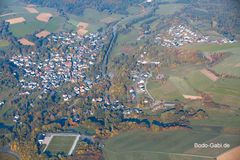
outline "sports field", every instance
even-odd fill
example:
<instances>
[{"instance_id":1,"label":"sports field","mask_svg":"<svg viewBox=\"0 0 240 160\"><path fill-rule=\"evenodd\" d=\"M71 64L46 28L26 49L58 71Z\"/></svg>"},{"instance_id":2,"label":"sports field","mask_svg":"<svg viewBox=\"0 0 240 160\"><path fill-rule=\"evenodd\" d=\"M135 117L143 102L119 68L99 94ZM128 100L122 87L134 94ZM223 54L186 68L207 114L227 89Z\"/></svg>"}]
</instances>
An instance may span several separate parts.
<instances>
[{"instance_id":1,"label":"sports field","mask_svg":"<svg viewBox=\"0 0 240 160\"><path fill-rule=\"evenodd\" d=\"M49 144L46 149L46 151L50 151L51 153L55 154L59 152L64 152L65 154L69 154L70 151L74 144L75 139L76 141L77 136L66 136L54 135L51 140Z\"/></svg>"},{"instance_id":2,"label":"sports field","mask_svg":"<svg viewBox=\"0 0 240 160\"><path fill-rule=\"evenodd\" d=\"M240 145L240 135L226 135L221 133L201 131L200 130L196 131L194 129L192 130L165 131L160 133L143 131L141 130L124 133L116 137L110 139L106 142L104 150L104 155L107 160L115 160L126 159L137 160L141 159L162 160L212 160L220 154L224 152L229 149L208 149L208 153L201 150L194 149L194 143L209 143L213 142L224 143L228 143L232 146L230 148Z\"/></svg>"}]
</instances>

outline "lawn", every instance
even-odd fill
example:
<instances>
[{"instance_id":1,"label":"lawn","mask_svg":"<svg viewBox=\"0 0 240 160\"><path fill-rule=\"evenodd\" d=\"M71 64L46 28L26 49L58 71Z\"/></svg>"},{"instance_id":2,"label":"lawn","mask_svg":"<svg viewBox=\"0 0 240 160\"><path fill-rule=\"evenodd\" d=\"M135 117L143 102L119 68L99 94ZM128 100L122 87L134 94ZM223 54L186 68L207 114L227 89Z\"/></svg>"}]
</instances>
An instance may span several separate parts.
<instances>
[{"instance_id":1,"label":"lawn","mask_svg":"<svg viewBox=\"0 0 240 160\"><path fill-rule=\"evenodd\" d=\"M49 145L46 150L49 151L54 154L60 152L65 152L63 153L68 154L76 138L76 136L54 136L51 141Z\"/></svg>"},{"instance_id":2,"label":"lawn","mask_svg":"<svg viewBox=\"0 0 240 160\"><path fill-rule=\"evenodd\" d=\"M0 48L7 47L10 43L6 40L0 40Z\"/></svg>"},{"instance_id":3,"label":"lawn","mask_svg":"<svg viewBox=\"0 0 240 160\"><path fill-rule=\"evenodd\" d=\"M217 140L222 141L221 136L225 143L230 143L233 147L240 144L239 140L240 136L232 135L227 136L227 135L202 131L197 131L193 130L180 130L176 131L154 132L150 132L139 130L124 133L110 139L106 141L104 151L104 155L107 160L129 159L134 160L144 159L159 160L195 160L206 160L212 159L219 154L226 150L220 150L216 151L212 149L205 153L200 151L194 151L194 155L190 155L186 152L192 152L193 147L194 143L201 143L215 141ZM209 158L200 157L202 156L206 156Z\"/></svg>"}]
</instances>

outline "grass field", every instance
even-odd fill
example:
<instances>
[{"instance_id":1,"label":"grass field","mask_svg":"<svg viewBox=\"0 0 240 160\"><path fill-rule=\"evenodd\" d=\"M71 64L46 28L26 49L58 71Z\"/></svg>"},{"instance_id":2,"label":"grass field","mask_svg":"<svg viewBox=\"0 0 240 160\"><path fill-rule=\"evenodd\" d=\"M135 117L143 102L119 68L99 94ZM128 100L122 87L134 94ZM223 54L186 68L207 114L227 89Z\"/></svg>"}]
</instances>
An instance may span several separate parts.
<instances>
[{"instance_id":1,"label":"grass field","mask_svg":"<svg viewBox=\"0 0 240 160\"><path fill-rule=\"evenodd\" d=\"M216 126L220 126L226 128L240 128L239 123L240 125L240 111L238 110L221 109L213 108L205 108L205 109L208 114L209 118L204 120L192 120L193 125L203 125Z\"/></svg>"},{"instance_id":2,"label":"grass field","mask_svg":"<svg viewBox=\"0 0 240 160\"><path fill-rule=\"evenodd\" d=\"M51 153L55 154L59 152L65 152L63 153L68 154L76 138L76 136L54 136L51 141L46 150L51 152Z\"/></svg>"},{"instance_id":3,"label":"grass field","mask_svg":"<svg viewBox=\"0 0 240 160\"><path fill-rule=\"evenodd\" d=\"M114 20L119 20L122 16L123 15L115 14L109 14L104 12L100 12L94 9L88 8L86 8L82 16L78 16L70 14L68 14L68 15L70 19L68 22L76 27L77 27L77 24L81 21L88 23L89 23L89 31L92 32L96 32L99 28L107 26L106 25L105 23L100 20L102 20L107 17L110 18L110 17L116 19Z\"/></svg>"},{"instance_id":4,"label":"grass field","mask_svg":"<svg viewBox=\"0 0 240 160\"><path fill-rule=\"evenodd\" d=\"M162 4L158 6L160 7L156 10L156 14L161 15L169 15L173 14L178 11L179 11L184 8L184 5L183 4L179 4L175 3L177 4Z\"/></svg>"},{"instance_id":5,"label":"grass field","mask_svg":"<svg viewBox=\"0 0 240 160\"><path fill-rule=\"evenodd\" d=\"M207 160L211 159L212 160L218 155L227 150L225 149L218 149L220 150L212 149L208 149L208 152L204 152L193 148L194 143L211 143L209 142L227 143L231 144L231 148L235 146L240 145L239 135L227 135L220 133L208 131L194 130L185 130L171 131L159 132L161 133L142 131L140 130L124 133L116 137L110 139L106 142L104 150L104 155L107 160L129 159L133 160L137 159L166 160Z\"/></svg>"},{"instance_id":6,"label":"grass field","mask_svg":"<svg viewBox=\"0 0 240 160\"><path fill-rule=\"evenodd\" d=\"M0 40L0 48L7 47L10 43L6 40Z\"/></svg>"},{"instance_id":7,"label":"grass field","mask_svg":"<svg viewBox=\"0 0 240 160\"><path fill-rule=\"evenodd\" d=\"M186 80L189 85L193 88L198 90L201 91L208 93L212 95L213 99L216 102L229 105L236 106L240 105L238 98L240 96L240 92L239 87L240 89L240 84L238 79L221 79L215 82L212 81L206 77L197 70L187 75L186 76Z\"/></svg>"},{"instance_id":8,"label":"grass field","mask_svg":"<svg viewBox=\"0 0 240 160\"><path fill-rule=\"evenodd\" d=\"M165 100L171 101L172 100L179 99L177 100L182 100L183 98L181 94L175 86L171 81L168 81L164 84L160 84L160 82L159 81L155 81L151 80L153 81L149 81L147 85L148 90L153 97L158 100L164 99Z\"/></svg>"}]
</instances>

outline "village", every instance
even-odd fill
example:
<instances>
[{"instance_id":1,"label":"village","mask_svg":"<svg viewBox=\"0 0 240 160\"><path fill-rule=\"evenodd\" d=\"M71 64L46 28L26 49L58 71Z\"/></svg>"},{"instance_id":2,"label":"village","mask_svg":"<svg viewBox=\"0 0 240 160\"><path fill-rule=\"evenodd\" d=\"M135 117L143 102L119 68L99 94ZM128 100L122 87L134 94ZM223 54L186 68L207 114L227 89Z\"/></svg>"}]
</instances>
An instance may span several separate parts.
<instances>
[{"instance_id":1,"label":"village","mask_svg":"<svg viewBox=\"0 0 240 160\"><path fill-rule=\"evenodd\" d=\"M78 95L86 92L91 88L93 82L87 76L86 71L94 65L101 51L103 44L102 39L102 35L98 33L86 35L85 37L78 36L76 33L61 33L58 35L49 35L48 40L52 45L48 49L49 52L47 58L42 58L42 55L47 53L31 52L31 54L15 55L9 60L12 62L24 71L24 75L19 80L20 85L22 89L19 95L28 95L35 90L41 90L42 94L46 93L50 90L56 89L63 84L69 82L71 83L82 82L81 86L75 86L73 92ZM68 101L68 99L71 99L71 93L62 95L64 101ZM66 51L59 51L60 49L65 47ZM100 75L96 75L96 79L100 77ZM57 47L59 50L56 50Z\"/></svg>"},{"instance_id":2,"label":"village","mask_svg":"<svg viewBox=\"0 0 240 160\"><path fill-rule=\"evenodd\" d=\"M173 47L177 47L181 46L185 44L198 43L212 43L221 44L228 43L232 43L237 42L233 39L221 38L213 39L212 37L204 35L199 32L195 31L192 31L190 27L183 25L175 25L171 27L166 32L157 34L154 41L156 42L154 43L161 45L161 46L170 48Z\"/></svg>"}]
</instances>

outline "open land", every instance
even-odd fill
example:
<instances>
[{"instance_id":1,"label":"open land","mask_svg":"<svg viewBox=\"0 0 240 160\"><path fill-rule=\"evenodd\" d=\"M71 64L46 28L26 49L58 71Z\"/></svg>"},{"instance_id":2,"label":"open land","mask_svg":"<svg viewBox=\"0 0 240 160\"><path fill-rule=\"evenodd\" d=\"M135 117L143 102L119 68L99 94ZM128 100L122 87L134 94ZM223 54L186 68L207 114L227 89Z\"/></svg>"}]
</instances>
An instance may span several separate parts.
<instances>
[{"instance_id":1,"label":"open land","mask_svg":"<svg viewBox=\"0 0 240 160\"><path fill-rule=\"evenodd\" d=\"M208 70L206 69L202 69L201 72L203 74L211 80L213 81L217 81L219 78L214 74Z\"/></svg>"},{"instance_id":2,"label":"open land","mask_svg":"<svg viewBox=\"0 0 240 160\"><path fill-rule=\"evenodd\" d=\"M6 40L0 40L0 47L2 48L3 47L7 47L9 44L10 43Z\"/></svg>"},{"instance_id":3,"label":"open land","mask_svg":"<svg viewBox=\"0 0 240 160\"><path fill-rule=\"evenodd\" d=\"M36 13L39 13L38 10L35 9L37 8L29 7L30 6L24 8L30 13L34 13L32 14Z\"/></svg>"},{"instance_id":4,"label":"open land","mask_svg":"<svg viewBox=\"0 0 240 160\"><path fill-rule=\"evenodd\" d=\"M52 17L53 15L50 13L41 13L35 18L40 21L45 22L47 23Z\"/></svg>"},{"instance_id":5,"label":"open land","mask_svg":"<svg viewBox=\"0 0 240 160\"><path fill-rule=\"evenodd\" d=\"M22 38L18 40L22 45L30 46L34 46L35 44L32 42L24 38Z\"/></svg>"},{"instance_id":6,"label":"open land","mask_svg":"<svg viewBox=\"0 0 240 160\"><path fill-rule=\"evenodd\" d=\"M25 18L21 17L17 17L19 18L14 18L6 20L6 22L9 22L11 24L15 24L22 23L26 21Z\"/></svg>"},{"instance_id":7,"label":"open land","mask_svg":"<svg viewBox=\"0 0 240 160\"><path fill-rule=\"evenodd\" d=\"M51 33L45 30L43 31L42 31L36 34L36 37L40 38L44 38L51 34Z\"/></svg>"},{"instance_id":8,"label":"open land","mask_svg":"<svg viewBox=\"0 0 240 160\"><path fill-rule=\"evenodd\" d=\"M44 151L49 151L53 153L63 152L69 155L71 155L76 145L79 138L79 135L69 134L51 134L46 144L47 145Z\"/></svg>"},{"instance_id":9,"label":"open land","mask_svg":"<svg viewBox=\"0 0 240 160\"><path fill-rule=\"evenodd\" d=\"M231 144L231 148L240 145L240 141L236 141L237 137L239 140L239 135L225 135L221 133L207 132L201 131L197 131L193 130L188 130L168 131L160 133L156 133L144 131L135 131L124 133L119 136L112 138L106 142L104 150L105 155L106 159L116 160L121 159L153 159L151 160L159 159L170 160L177 159L181 160L190 159L194 160L197 159L205 160L210 159L212 160L219 155L230 149L215 150L217 149L208 149L208 152L204 152L197 150L193 148L194 143L209 143L217 141L223 141Z\"/></svg>"}]
</instances>

